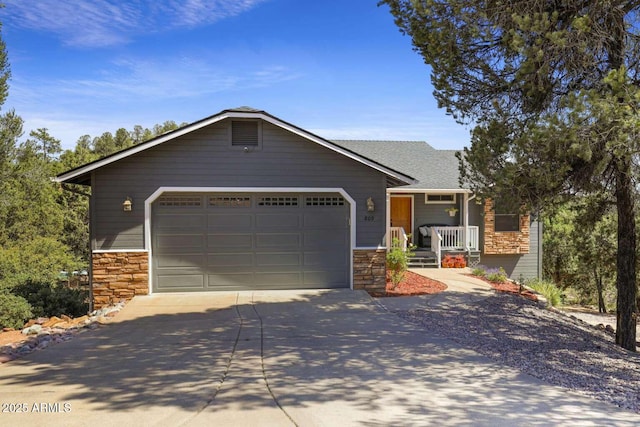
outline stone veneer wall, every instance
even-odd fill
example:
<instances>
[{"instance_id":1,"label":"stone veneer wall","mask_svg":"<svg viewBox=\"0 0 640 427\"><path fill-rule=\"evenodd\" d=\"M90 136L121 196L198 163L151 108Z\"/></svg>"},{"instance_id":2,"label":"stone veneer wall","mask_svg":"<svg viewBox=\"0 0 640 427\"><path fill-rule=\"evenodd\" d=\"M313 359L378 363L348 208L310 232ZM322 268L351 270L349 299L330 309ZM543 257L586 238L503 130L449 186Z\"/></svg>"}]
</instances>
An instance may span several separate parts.
<instances>
[{"instance_id":1,"label":"stone veneer wall","mask_svg":"<svg viewBox=\"0 0 640 427\"><path fill-rule=\"evenodd\" d=\"M148 252L126 252L93 253L93 268L92 275L94 308L98 309L105 306L124 300L131 300L134 296L148 294L149 279L148 274Z\"/></svg>"},{"instance_id":2,"label":"stone veneer wall","mask_svg":"<svg viewBox=\"0 0 640 427\"><path fill-rule=\"evenodd\" d=\"M520 215L519 219L520 225L520 232L495 232L495 212L493 209L493 201L487 200L484 207L484 254L528 254L530 249L530 215Z\"/></svg>"},{"instance_id":3,"label":"stone veneer wall","mask_svg":"<svg viewBox=\"0 0 640 427\"><path fill-rule=\"evenodd\" d=\"M357 249L353 251L353 289L363 289L369 292L385 292L386 284L386 249Z\"/></svg>"}]
</instances>

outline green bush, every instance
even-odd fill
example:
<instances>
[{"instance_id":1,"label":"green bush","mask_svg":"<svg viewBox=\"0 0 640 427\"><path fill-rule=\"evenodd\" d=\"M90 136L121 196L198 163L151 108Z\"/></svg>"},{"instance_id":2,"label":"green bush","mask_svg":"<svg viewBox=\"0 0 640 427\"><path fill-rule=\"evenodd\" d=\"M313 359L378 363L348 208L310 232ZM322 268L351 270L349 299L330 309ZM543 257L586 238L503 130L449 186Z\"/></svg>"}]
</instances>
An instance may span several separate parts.
<instances>
[{"instance_id":1,"label":"green bush","mask_svg":"<svg viewBox=\"0 0 640 427\"><path fill-rule=\"evenodd\" d=\"M472 275L481 277L485 277L486 274L485 267L481 266L478 266L472 269Z\"/></svg>"},{"instance_id":2,"label":"green bush","mask_svg":"<svg viewBox=\"0 0 640 427\"><path fill-rule=\"evenodd\" d=\"M505 270L501 267L498 269L491 269L486 271L485 274L486 279L492 282L497 283L505 283L507 280L507 275Z\"/></svg>"},{"instance_id":3,"label":"green bush","mask_svg":"<svg viewBox=\"0 0 640 427\"><path fill-rule=\"evenodd\" d=\"M47 282L39 281L29 279L14 287L13 293L24 298L32 307L33 315L39 317L44 317L59 316L63 314L73 317L84 315L88 312L87 292L77 289L72 289Z\"/></svg>"},{"instance_id":4,"label":"green bush","mask_svg":"<svg viewBox=\"0 0 640 427\"><path fill-rule=\"evenodd\" d=\"M387 253L386 259L387 267L394 290L402 280L408 268L409 258L413 255L411 246L404 250L402 248L398 239L394 239L392 243L392 248Z\"/></svg>"},{"instance_id":5,"label":"green bush","mask_svg":"<svg viewBox=\"0 0 640 427\"><path fill-rule=\"evenodd\" d=\"M532 279L526 283L526 285L546 298L548 302L548 304L554 307L560 305L562 298L562 293L560 289L552 282L539 279Z\"/></svg>"},{"instance_id":6,"label":"green bush","mask_svg":"<svg viewBox=\"0 0 640 427\"><path fill-rule=\"evenodd\" d=\"M32 316L31 308L28 302L22 297L6 292L0 292L0 327L8 327L18 329L22 328L26 320L30 319Z\"/></svg>"},{"instance_id":7,"label":"green bush","mask_svg":"<svg viewBox=\"0 0 640 427\"><path fill-rule=\"evenodd\" d=\"M0 248L0 287L10 291L14 287L29 280L44 282L54 282L57 278L60 270L68 270L72 267L78 265L78 261L71 255L68 247L52 238L40 237L26 242L17 242L12 245Z\"/></svg>"}]
</instances>

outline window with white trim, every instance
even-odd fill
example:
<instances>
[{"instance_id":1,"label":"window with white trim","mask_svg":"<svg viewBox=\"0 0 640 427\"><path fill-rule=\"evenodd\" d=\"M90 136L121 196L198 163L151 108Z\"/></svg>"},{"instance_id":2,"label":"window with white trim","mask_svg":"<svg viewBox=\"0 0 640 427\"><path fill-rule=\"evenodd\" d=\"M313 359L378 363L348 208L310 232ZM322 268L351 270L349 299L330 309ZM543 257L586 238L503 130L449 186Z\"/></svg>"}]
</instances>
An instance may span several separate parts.
<instances>
[{"instance_id":1,"label":"window with white trim","mask_svg":"<svg viewBox=\"0 0 640 427\"><path fill-rule=\"evenodd\" d=\"M456 203L456 193L443 193L441 194L437 193L432 194L425 194L425 204L447 204Z\"/></svg>"}]
</instances>

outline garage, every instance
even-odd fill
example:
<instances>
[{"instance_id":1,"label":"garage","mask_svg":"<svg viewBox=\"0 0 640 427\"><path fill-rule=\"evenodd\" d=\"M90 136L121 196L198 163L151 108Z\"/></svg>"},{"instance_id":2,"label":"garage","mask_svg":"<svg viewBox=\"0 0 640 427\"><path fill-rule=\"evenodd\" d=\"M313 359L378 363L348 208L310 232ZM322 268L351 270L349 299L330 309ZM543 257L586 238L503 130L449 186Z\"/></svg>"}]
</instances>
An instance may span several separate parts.
<instances>
[{"instance_id":1,"label":"garage","mask_svg":"<svg viewBox=\"0 0 640 427\"><path fill-rule=\"evenodd\" d=\"M152 203L151 227L152 253L152 292L220 291L225 290L293 289L344 288L350 286L350 203L338 193L178 193L164 193Z\"/></svg>"}]
</instances>

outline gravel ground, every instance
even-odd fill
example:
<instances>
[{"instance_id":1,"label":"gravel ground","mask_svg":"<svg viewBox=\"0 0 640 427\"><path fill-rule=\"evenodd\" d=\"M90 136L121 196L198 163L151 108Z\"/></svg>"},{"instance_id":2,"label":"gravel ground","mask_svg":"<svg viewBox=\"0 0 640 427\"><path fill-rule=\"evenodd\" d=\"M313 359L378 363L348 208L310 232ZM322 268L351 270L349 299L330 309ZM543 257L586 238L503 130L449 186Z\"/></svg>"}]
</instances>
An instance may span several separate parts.
<instances>
[{"instance_id":1,"label":"gravel ground","mask_svg":"<svg viewBox=\"0 0 640 427\"><path fill-rule=\"evenodd\" d=\"M474 350L502 364L517 368L523 372L553 384L573 390L636 412L640 413L640 354L632 353L615 346L613 335L598 329L580 320L558 312L541 308L526 299L506 294L497 294L479 303L454 307L430 308L426 310L396 311L397 315L410 322L421 326L440 336L448 338L466 347Z\"/></svg>"}]
</instances>

